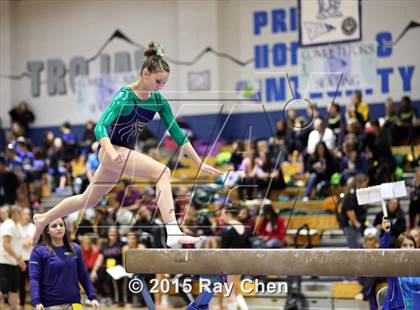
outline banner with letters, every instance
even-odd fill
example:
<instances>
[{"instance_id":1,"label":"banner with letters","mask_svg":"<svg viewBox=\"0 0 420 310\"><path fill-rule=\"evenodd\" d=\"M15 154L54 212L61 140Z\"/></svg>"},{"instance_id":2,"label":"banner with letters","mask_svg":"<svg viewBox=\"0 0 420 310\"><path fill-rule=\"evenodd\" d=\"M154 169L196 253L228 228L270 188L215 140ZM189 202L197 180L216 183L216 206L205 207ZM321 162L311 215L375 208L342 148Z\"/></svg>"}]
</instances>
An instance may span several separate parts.
<instances>
[{"instance_id":1,"label":"banner with letters","mask_svg":"<svg viewBox=\"0 0 420 310\"><path fill-rule=\"evenodd\" d=\"M340 44L299 49L299 63L302 92L303 94L323 92L332 92L336 91L339 83L339 90L358 90L362 89L373 88L375 84L377 76L376 70L377 66L376 59L376 48L374 43L352 43L350 44Z\"/></svg>"},{"instance_id":2,"label":"banner with letters","mask_svg":"<svg viewBox=\"0 0 420 310\"><path fill-rule=\"evenodd\" d=\"M360 0L299 0L299 12L300 20L299 37L301 46L312 46L316 45L355 41L361 40L361 15Z\"/></svg>"},{"instance_id":3,"label":"banner with letters","mask_svg":"<svg viewBox=\"0 0 420 310\"><path fill-rule=\"evenodd\" d=\"M123 86L131 83L136 80L136 73L119 73L114 74L95 76L78 76L75 80L75 86L77 110L80 114L80 115L99 118L111 101L114 94Z\"/></svg>"}]
</instances>

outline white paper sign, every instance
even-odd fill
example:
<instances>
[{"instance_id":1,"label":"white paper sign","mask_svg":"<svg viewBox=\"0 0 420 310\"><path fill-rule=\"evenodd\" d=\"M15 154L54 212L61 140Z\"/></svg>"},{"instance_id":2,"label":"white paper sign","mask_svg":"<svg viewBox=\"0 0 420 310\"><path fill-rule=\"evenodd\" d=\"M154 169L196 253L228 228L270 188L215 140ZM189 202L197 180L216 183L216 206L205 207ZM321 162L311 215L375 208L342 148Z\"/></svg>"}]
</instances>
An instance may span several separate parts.
<instances>
[{"instance_id":1,"label":"white paper sign","mask_svg":"<svg viewBox=\"0 0 420 310\"><path fill-rule=\"evenodd\" d=\"M407 190L404 181L399 181L401 182L385 183L380 185L356 190L356 194L359 206L360 205L380 202L384 200L390 200L388 199L403 197L407 195Z\"/></svg>"},{"instance_id":2,"label":"white paper sign","mask_svg":"<svg viewBox=\"0 0 420 310\"><path fill-rule=\"evenodd\" d=\"M400 182L396 182L395 181L393 190L394 192L394 197L399 198L397 197L402 197L407 196L407 192L406 188L405 183L404 181L398 181Z\"/></svg>"},{"instance_id":3,"label":"white paper sign","mask_svg":"<svg viewBox=\"0 0 420 310\"><path fill-rule=\"evenodd\" d=\"M132 277L132 275L131 273L127 273L125 269L120 265L115 266L110 268L107 268L106 271L113 279L118 280L124 277Z\"/></svg>"},{"instance_id":4,"label":"white paper sign","mask_svg":"<svg viewBox=\"0 0 420 310\"><path fill-rule=\"evenodd\" d=\"M383 199L389 199L394 198L393 189L393 183L384 183L380 185L381 192L382 198Z\"/></svg>"},{"instance_id":5,"label":"white paper sign","mask_svg":"<svg viewBox=\"0 0 420 310\"><path fill-rule=\"evenodd\" d=\"M357 200L359 205L362 205L370 203L369 196L369 189L367 188L363 189L358 189L356 192Z\"/></svg>"}]
</instances>

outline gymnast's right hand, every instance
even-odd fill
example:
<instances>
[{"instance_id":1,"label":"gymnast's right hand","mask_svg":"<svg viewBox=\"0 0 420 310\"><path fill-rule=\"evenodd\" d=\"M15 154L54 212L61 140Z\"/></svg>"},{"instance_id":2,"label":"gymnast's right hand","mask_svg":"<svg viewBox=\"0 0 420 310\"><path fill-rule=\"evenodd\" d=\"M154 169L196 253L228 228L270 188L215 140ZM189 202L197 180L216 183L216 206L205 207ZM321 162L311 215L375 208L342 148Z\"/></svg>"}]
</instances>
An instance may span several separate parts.
<instances>
[{"instance_id":1,"label":"gymnast's right hand","mask_svg":"<svg viewBox=\"0 0 420 310\"><path fill-rule=\"evenodd\" d=\"M36 304L36 310L44 310L44 306L42 304L38 304L37 306Z\"/></svg>"}]
</instances>

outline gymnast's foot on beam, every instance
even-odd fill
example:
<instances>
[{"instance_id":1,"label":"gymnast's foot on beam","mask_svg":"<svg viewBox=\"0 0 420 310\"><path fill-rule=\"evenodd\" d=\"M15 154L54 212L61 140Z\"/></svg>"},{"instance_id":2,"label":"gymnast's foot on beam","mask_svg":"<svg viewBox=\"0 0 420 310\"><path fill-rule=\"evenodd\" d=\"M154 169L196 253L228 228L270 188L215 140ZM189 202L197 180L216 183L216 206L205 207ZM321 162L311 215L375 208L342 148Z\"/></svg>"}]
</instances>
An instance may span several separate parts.
<instances>
[{"instance_id":1,"label":"gymnast's foot on beam","mask_svg":"<svg viewBox=\"0 0 420 310\"><path fill-rule=\"evenodd\" d=\"M170 248L179 248L184 244L194 244L203 239L199 237L193 237L182 233L178 235L168 235L167 240L167 246Z\"/></svg>"},{"instance_id":2,"label":"gymnast's foot on beam","mask_svg":"<svg viewBox=\"0 0 420 310\"><path fill-rule=\"evenodd\" d=\"M193 237L186 234L181 231L176 220L175 220L165 224L165 226L167 234L167 246L170 248L180 248L182 244L194 244L201 240L201 238Z\"/></svg>"}]
</instances>

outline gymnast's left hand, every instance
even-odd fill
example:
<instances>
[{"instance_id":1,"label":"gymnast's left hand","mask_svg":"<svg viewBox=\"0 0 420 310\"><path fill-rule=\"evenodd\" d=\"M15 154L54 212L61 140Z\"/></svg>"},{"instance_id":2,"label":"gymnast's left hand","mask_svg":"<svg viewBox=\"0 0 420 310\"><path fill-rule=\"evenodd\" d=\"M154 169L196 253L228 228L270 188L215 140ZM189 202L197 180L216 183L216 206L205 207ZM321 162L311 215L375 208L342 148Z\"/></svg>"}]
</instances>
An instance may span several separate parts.
<instances>
[{"instance_id":1,"label":"gymnast's left hand","mask_svg":"<svg viewBox=\"0 0 420 310\"><path fill-rule=\"evenodd\" d=\"M224 173L215 168L207 164L203 163L201 166L201 171L206 172L210 174L217 175L221 175Z\"/></svg>"},{"instance_id":2,"label":"gymnast's left hand","mask_svg":"<svg viewBox=\"0 0 420 310\"><path fill-rule=\"evenodd\" d=\"M99 303L96 299L91 301L91 305L93 309L99 309Z\"/></svg>"}]
</instances>

